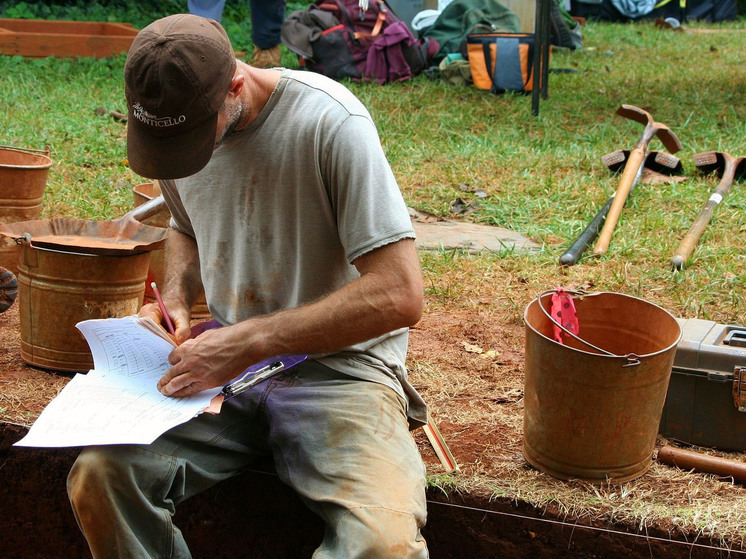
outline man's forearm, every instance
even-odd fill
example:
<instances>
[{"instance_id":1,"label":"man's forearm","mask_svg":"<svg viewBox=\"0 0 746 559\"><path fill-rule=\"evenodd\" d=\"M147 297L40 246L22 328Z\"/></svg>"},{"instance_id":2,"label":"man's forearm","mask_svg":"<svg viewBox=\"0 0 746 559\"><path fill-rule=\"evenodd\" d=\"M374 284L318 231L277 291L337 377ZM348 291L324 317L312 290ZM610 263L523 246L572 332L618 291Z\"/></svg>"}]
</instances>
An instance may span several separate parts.
<instances>
[{"instance_id":1,"label":"man's forearm","mask_svg":"<svg viewBox=\"0 0 746 559\"><path fill-rule=\"evenodd\" d=\"M248 319L230 326L207 331L196 338L185 341L171 353L169 360L172 366L160 380L158 386L164 395L185 396L226 383L251 365L267 358L282 354L315 354L331 352L380 336L388 332L416 323L421 316L423 301L423 285L418 259L412 240L406 239L372 251L354 262L362 276L319 300L300 307Z\"/></svg>"},{"instance_id":2,"label":"man's forearm","mask_svg":"<svg viewBox=\"0 0 746 559\"><path fill-rule=\"evenodd\" d=\"M252 319L243 324L236 324L236 340L256 340L261 348L260 352L267 356L289 353L325 353L368 340L400 328L410 326L418 321L422 313L423 287L417 256L412 240L405 240L379 249L356 264L361 272L361 277L318 301L296 308ZM257 337L264 333L260 342Z\"/></svg>"},{"instance_id":3,"label":"man's forearm","mask_svg":"<svg viewBox=\"0 0 746 559\"><path fill-rule=\"evenodd\" d=\"M171 228L166 244L165 283L162 290L168 299L181 300L188 308L192 306L202 292L202 286L200 272L200 267L196 242L189 236Z\"/></svg>"}]
</instances>

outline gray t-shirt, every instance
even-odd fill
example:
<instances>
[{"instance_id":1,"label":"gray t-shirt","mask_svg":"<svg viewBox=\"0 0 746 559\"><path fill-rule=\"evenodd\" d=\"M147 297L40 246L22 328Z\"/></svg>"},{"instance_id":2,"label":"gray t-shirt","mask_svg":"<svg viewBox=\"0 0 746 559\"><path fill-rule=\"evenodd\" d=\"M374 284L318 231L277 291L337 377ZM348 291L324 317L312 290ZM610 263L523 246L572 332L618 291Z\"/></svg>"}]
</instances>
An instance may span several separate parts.
<instances>
[{"instance_id":1,"label":"gray t-shirt","mask_svg":"<svg viewBox=\"0 0 746 559\"><path fill-rule=\"evenodd\" d=\"M298 306L319 299L360 276L351 262L368 251L415 235L403 198L384 153L374 124L367 110L346 87L321 75L311 72L283 70L281 79L258 117L245 129L227 137L204 169L189 178L159 182L172 214L172 227L196 239L207 303L214 318L226 326L251 317ZM329 355L310 356L330 367L351 376L388 385L407 401L410 421L415 426L426 422L425 404L408 381L405 365L408 329L404 328Z\"/></svg>"}]
</instances>

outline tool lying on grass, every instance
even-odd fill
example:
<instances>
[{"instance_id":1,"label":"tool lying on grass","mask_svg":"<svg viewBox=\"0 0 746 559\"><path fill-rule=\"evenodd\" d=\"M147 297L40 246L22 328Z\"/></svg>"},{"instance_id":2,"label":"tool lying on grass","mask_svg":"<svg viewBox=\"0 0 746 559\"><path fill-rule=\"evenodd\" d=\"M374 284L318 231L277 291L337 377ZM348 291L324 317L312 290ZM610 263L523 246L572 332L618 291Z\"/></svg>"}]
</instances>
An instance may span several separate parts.
<instances>
[{"instance_id":1,"label":"tool lying on grass","mask_svg":"<svg viewBox=\"0 0 746 559\"><path fill-rule=\"evenodd\" d=\"M576 239L560 257L559 262L561 266L568 266L576 264L582 254L591 243L595 240L605 221L610 208L616 196L615 192ZM682 166L678 157L664 152L653 150L646 154L629 190L629 195L633 191L645 168L660 173L668 175L681 172ZM603 156L602 160L609 169L614 172L624 168L630 156L630 150L617 150Z\"/></svg>"},{"instance_id":2,"label":"tool lying on grass","mask_svg":"<svg viewBox=\"0 0 746 559\"><path fill-rule=\"evenodd\" d=\"M652 117L648 112L633 105L623 105L616 111L619 115L636 121L645 125L643 133L633 149L630 153L613 200L593 251L597 255L602 255L607 251L613 231L631 189L643 164L648 144L656 135L672 155L677 152L683 147L674 133L664 124L654 121Z\"/></svg>"},{"instance_id":3,"label":"tool lying on grass","mask_svg":"<svg viewBox=\"0 0 746 559\"><path fill-rule=\"evenodd\" d=\"M687 470L693 470L711 474L722 477L729 477L736 481L746 482L746 465L742 462L682 449L677 448L669 445L665 445L658 451L657 458L659 462Z\"/></svg>"},{"instance_id":4,"label":"tool lying on grass","mask_svg":"<svg viewBox=\"0 0 746 559\"><path fill-rule=\"evenodd\" d=\"M716 170L721 179L717 187L712 193L698 216L681 242L671 262L673 269L680 270L691 256L704 230L711 220L717 207L727 195L734 180L746 177L746 156L735 157L725 152L710 151L694 154L695 165L706 174Z\"/></svg>"}]
</instances>

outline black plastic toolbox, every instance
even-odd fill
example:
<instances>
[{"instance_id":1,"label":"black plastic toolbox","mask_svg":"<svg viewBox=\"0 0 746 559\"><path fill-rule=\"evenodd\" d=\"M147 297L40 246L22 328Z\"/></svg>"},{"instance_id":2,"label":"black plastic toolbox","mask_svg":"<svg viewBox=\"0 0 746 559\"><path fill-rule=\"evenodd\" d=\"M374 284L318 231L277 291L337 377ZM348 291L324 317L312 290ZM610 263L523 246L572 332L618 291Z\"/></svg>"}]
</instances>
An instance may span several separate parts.
<instances>
[{"instance_id":1,"label":"black plastic toolbox","mask_svg":"<svg viewBox=\"0 0 746 559\"><path fill-rule=\"evenodd\" d=\"M724 450L746 451L746 327L726 325L699 319L677 319L682 328L682 337L677 348L659 430L661 434L667 438L695 445L712 447Z\"/></svg>"}]
</instances>

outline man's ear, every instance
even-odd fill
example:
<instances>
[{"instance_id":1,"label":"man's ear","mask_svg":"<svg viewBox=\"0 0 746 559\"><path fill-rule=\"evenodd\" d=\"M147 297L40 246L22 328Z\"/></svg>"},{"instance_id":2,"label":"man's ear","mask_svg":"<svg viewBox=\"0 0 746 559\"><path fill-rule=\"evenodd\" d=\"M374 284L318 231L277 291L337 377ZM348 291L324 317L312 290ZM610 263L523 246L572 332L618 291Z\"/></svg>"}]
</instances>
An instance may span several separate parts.
<instances>
[{"instance_id":1,"label":"man's ear","mask_svg":"<svg viewBox=\"0 0 746 559\"><path fill-rule=\"evenodd\" d=\"M242 91L245 85L245 77L243 74L236 72L231 81L229 89L229 94L232 94L234 97L238 97Z\"/></svg>"}]
</instances>

